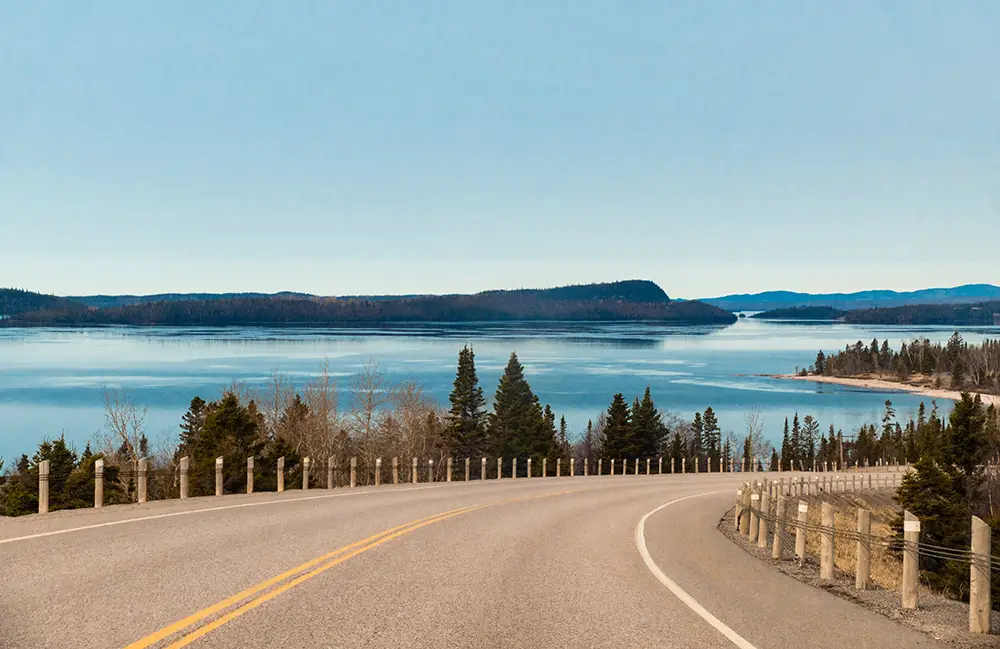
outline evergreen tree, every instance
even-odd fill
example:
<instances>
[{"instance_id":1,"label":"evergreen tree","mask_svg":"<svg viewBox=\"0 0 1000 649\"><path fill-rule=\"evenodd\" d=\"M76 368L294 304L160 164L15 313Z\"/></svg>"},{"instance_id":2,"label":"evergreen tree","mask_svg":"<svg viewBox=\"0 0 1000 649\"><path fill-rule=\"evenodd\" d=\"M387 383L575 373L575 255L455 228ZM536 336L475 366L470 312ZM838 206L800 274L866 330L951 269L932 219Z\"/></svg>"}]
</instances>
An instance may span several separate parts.
<instances>
[{"instance_id":1,"label":"evergreen tree","mask_svg":"<svg viewBox=\"0 0 1000 649\"><path fill-rule=\"evenodd\" d=\"M948 442L944 447L944 460L946 465L953 466L956 471L954 478L955 489L969 505L976 500L982 481L982 468L988 453L985 434L986 417L979 394L973 397L968 393L963 393L949 416Z\"/></svg>"},{"instance_id":2,"label":"evergreen tree","mask_svg":"<svg viewBox=\"0 0 1000 649\"><path fill-rule=\"evenodd\" d=\"M815 373L821 375L825 374L826 370L826 358L824 353L821 349L817 354L814 366Z\"/></svg>"},{"instance_id":3,"label":"evergreen tree","mask_svg":"<svg viewBox=\"0 0 1000 649\"><path fill-rule=\"evenodd\" d=\"M480 457L487 452L486 426L487 412L485 408L486 403L476 373L473 349L466 345L459 351L457 371L449 399L451 406L448 416L448 435L446 443L449 452L458 457Z\"/></svg>"},{"instance_id":4,"label":"evergreen tree","mask_svg":"<svg viewBox=\"0 0 1000 649\"><path fill-rule=\"evenodd\" d=\"M797 411L793 417L791 433L789 440L790 451L796 467L803 458L803 449L800 423Z\"/></svg>"},{"instance_id":5,"label":"evergreen tree","mask_svg":"<svg viewBox=\"0 0 1000 649\"><path fill-rule=\"evenodd\" d=\"M262 427L262 418L253 403L243 406L233 392L227 392L219 401L208 405L204 423L200 434L192 445L191 484L193 495L207 495L215 492L215 459L223 456L224 492L231 493L246 490L246 459L251 456L256 457L264 447L261 431Z\"/></svg>"},{"instance_id":6,"label":"evergreen tree","mask_svg":"<svg viewBox=\"0 0 1000 649\"><path fill-rule=\"evenodd\" d=\"M627 403L621 393L616 393L607 411L606 422L604 433L604 446L601 455L612 460L619 459L630 459L635 457L634 432L632 416Z\"/></svg>"},{"instance_id":7,"label":"evergreen tree","mask_svg":"<svg viewBox=\"0 0 1000 649\"><path fill-rule=\"evenodd\" d=\"M780 456L781 463L784 469L792 469L793 456L789 432L789 424L787 416L784 421L783 435Z\"/></svg>"},{"instance_id":8,"label":"evergreen tree","mask_svg":"<svg viewBox=\"0 0 1000 649\"><path fill-rule=\"evenodd\" d=\"M662 420L662 415L656 407L651 395L650 389L647 385L642 401L636 400L633 406L632 414L636 454L641 457L653 457L659 454L662 444L667 432Z\"/></svg>"},{"instance_id":9,"label":"evergreen tree","mask_svg":"<svg viewBox=\"0 0 1000 649\"><path fill-rule=\"evenodd\" d=\"M206 412L206 402L196 395L191 401L188 410L182 417L179 452L179 457L182 457L188 453L192 445L199 435L203 426Z\"/></svg>"},{"instance_id":10,"label":"evergreen tree","mask_svg":"<svg viewBox=\"0 0 1000 649\"><path fill-rule=\"evenodd\" d=\"M681 462L685 455L684 442L679 431L675 431L670 446L669 451L670 457L675 464L675 470L679 472Z\"/></svg>"},{"instance_id":11,"label":"evergreen tree","mask_svg":"<svg viewBox=\"0 0 1000 649\"><path fill-rule=\"evenodd\" d=\"M704 447L704 428L701 412L696 412L692 422L692 434L690 454L692 461L700 463L700 459L703 455Z\"/></svg>"},{"instance_id":12,"label":"evergreen tree","mask_svg":"<svg viewBox=\"0 0 1000 649\"><path fill-rule=\"evenodd\" d=\"M511 458L515 457L522 458L547 456L551 449L554 436L554 418L548 422L536 395L532 391L524 375L523 368L518 359L516 353L512 353L498 384L494 400L494 408L488 419L488 441L496 456Z\"/></svg>"},{"instance_id":13,"label":"evergreen tree","mask_svg":"<svg viewBox=\"0 0 1000 649\"><path fill-rule=\"evenodd\" d=\"M806 415L803 420L802 436L803 452L803 458L808 468L811 468L816 457L816 445L820 427L819 422L814 419L811 415Z\"/></svg>"},{"instance_id":14,"label":"evergreen tree","mask_svg":"<svg viewBox=\"0 0 1000 649\"><path fill-rule=\"evenodd\" d=\"M712 466L717 466L720 458L720 452L721 430L719 426L717 418L712 408L708 407L705 411L702 420L703 449Z\"/></svg>"}]
</instances>

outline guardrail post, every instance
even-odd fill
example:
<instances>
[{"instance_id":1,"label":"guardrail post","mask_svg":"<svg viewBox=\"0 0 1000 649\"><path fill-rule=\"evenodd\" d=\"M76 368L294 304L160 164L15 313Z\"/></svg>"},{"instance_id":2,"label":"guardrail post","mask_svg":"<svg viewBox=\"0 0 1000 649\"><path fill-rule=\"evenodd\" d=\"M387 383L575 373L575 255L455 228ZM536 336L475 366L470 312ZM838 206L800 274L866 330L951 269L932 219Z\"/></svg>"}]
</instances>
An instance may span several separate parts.
<instances>
[{"instance_id":1,"label":"guardrail post","mask_svg":"<svg viewBox=\"0 0 1000 649\"><path fill-rule=\"evenodd\" d=\"M662 456L658 458L658 475L662 475L663 473L663 460Z\"/></svg>"},{"instance_id":2,"label":"guardrail post","mask_svg":"<svg viewBox=\"0 0 1000 649\"><path fill-rule=\"evenodd\" d=\"M758 548L762 549L766 549L767 545L768 527L768 518L770 511L770 497L769 490L764 489L761 499L761 514L759 517Z\"/></svg>"},{"instance_id":3,"label":"guardrail post","mask_svg":"<svg viewBox=\"0 0 1000 649\"><path fill-rule=\"evenodd\" d=\"M970 585L970 604L969 627L970 633L990 633L991 597L991 527L978 517L972 517L972 523Z\"/></svg>"},{"instance_id":4,"label":"guardrail post","mask_svg":"<svg viewBox=\"0 0 1000 649\"><path fill-rule=\"evenodd\" d=\"M675 473L675 459L677 458L671 457L670 471L671 475Z\"/></svg>"},{"instance_id":5,"label":"guardrail post","mask_svg":"<svg viewBox=\"0 0 1000 649\"><path fill-rule=\"evenodd\" d=\"M800 566L804 564L806 547L806 532L805 527L807 522L808 510L808 505L805 501L799 500L797 510L796 544L795 548L796 556L800 564Z\"/></svg>"},{"instance_id":6,"label":"guardrail post","mask_svg":"<svg viewBox=\"0 0 1000 649\"><path fill-rule=\"evenodd\" d=\"M311 459L308 457L303 458L302 485L302 490L309 490L309 478Z\"/></svg>"},{"instance_id":7,"label":"guardrail post","mask_svg":"<svg viewBox=\"0 0 1000 649\"><path fill-rule=\"evenodd\" d=\"M42 460L38 465L39 474L38 497L38 514L44 514L49 512L49 484L50 460Z\"/></svg>"},{"instance_id":8,"label":"guardrail post","mask_svg":"<svg viewBox=\"0 0 1000 649\"><path fill-rule=\"evenodd\" d=\"M450 455L447 459L447 464L446 469L447 473L446 478L446 482L452 482L453 464L453 459Z\"/></svg>"},{"instance_id":9,"label":"guardrail post","mask_svg":"<svg viewBox=\"0 0 1000 649\"><path fill-rule=\"evenodd\" d=\"M543 456L542 463L542 477L548 477L547 474L547 458Z\"/></svg>"},{"instance_id":10,"label":"guardrail post","mask_svg":"<svg viewBox=\"0 0 1000 649\"><path fill-rule=\"evenodd\" d=\"M682 457L681 462L681 474L686 474L686 457Z\"/></svg>"},{"instance_id":11,"label":"guardrail post","mask_svg":"<svg viewBox=\"0 0 1000 649\"><path fill-rule=\"evenodd\" d=\"M356 456L351 458L350 465L350 488L356 488L357 484L357 465L358 461Z\"/></svg>"},{"instance_id":12,"label":"guardrail post","mask_svg":"<svg viewBox=\"0 0 1000 649\"><path fill-rule=\"evenodd\" d=\"M832 504L824 501L821 505L822 526L821 537L820 568L820 579L827 580L833 579L834 573L834 509Z\"/></svg>"},{"instance_id":13,"label":"guardrail post","mask_svg":"<svg viewBox=\"0 0 1000 649\"><path fill-rule=\"evenodd\" d=\"M750 495L750 512L748 536L748 540L752 543L756 541L759 530L758 512L760 505L760 494L755 490L753 490Z\"/></svg>"},{"instance_id":14,"label":"guardrail post","mask_svg":"<svg viewBox=\"0 0 1000 649\"><path fill-rule=\"evenodd\" d=\"M589 475L589 458L585 457L584 460L584 477L588 477Z\"/></svg>"},{"instance_id":15,"label":"guardrail post","mask_svg":"<svg viewBox=\"0 0 1000 649\"><path fill-rule=\"evenodd\" d=\"M186 456L181 458L180 459L180 476L179 497L186 500L189 496L189 477L190 457ZM103 495L103 479L102 481L102 497ZM102 470L103 468L103 460L102 463Z\"/></svg>"},{"instance_id":16,"label":"guardrail post","mask_svg":"<svg viewBox=\"0 0 1000 649\"><path fill-rule=\"evenodd\" d=\"M285 458L280 456L277 460L277 492L282 492L285 490L284 473Z\"/></svg>"},{"instance_id":17,"label":"guardrail post","mask_svg":"<svg viewBox=\"0 0 1000 649\"><path fill-rule=\"evenodd\" d=\"M920 523L918 518L908 511L904 511L904 541L902 587L902 608L907 609L917 609L918 563Z\"/></svg>"},{"instance_id":18,"label":"guardrail post","mask_svg":"<svg viewBox=\"0 0 1000 649\"><path fill-rule=\"evenodd\" d=\"M435 482L435 477L433 467L433 459L428 459L428 482Z\"/></svg>"},{"instance_id":19,"label":"guardrail post","mask_svg":"<svg viewBox=\"0 0 1000 649\"><path fill-rule=\"evenodd\" d=\"M95 473L94 508L102 508L104 499L104 459L97 459L95 462Z\"/></svg>"},{"instance_id":20,"label":"guardrail post","mask_svg":"<svg viewBox=\"0 0 1000 649\"><path fill-rule=\"evenodd\" d=\"M223 495L223 463L224 461L222 456L216 458L215 463L215 493L217 497Z\"/></svg>"},{"instance_id":21,"label":"guardrail post","mask_svg":"<svg viewBox=\"0 0 1000 649\"><path fill-rule=\"evenodd\" d=\"M532 477L532 458L530 457L528 458L527 459L527 476L528 478Z\"/></svg>"},{"instance_id":22,"label":"guardrail post","mask_svg":"<svg viewBox=\"0 0 1000 649\"><path fill-rule=\"evenodd\" d=\"M699 474L700 462L700 458L696 457L694 459L694 474L697 475Z\"/></svg>"},{"instance_id":23,"label":"guardrail post","mask_svg":"<svg viewBox=\"0 0 1000 649\"><path fill-rule=\"evenodd\" d=\"M569 475L571 477L575 477L575 458L570 458Z\"/></svg>"},{"instance_id":24,"label":"guardrail post","mask_svg":"<svg viewBox=\"0 0 1000 649\"><path fill-rule=\"evenodd\" d=\"M482 457L481 462L481 480L486 480L487 476L486 471L487 461L487 457Z\"/></svg>"},{"instance_id":25,"label":"guardrail post","mask_svg":"<svg viewBox=\"0 0 1000 649\"><path fill-rule=\"evenodd\" d=\"M868 590L870 583L870 557L871 545L870 540L871 522L870 511L859 507L857 514L857 528L858 538L856 546L856 590Z\"/></svg>"},{"instance_id":26,"label":"guardrail post","mask_svg":"<svg viewBox=\"0 0 1000 649\"><path fill-rule=\"evenodd\" d=\"M634 475L639 475L639 457L635 458L634 467Z\"/></svg>"},{"instance_id":27,"label":"guardrail post","mask_svg":"<svg viewBox=\"0 0 1000 649\"><path fill-rule=\"evenodd\" d=\"M418 458L413 456L412 460L411 477L411 482L416 485L419 481L418 468Z\"/></svg>"},{"instance_id":28,"label":"guardrail post","mask_svg":"<svg viewBox=\"0 0 1000 649\"><path fill-rule=\"evenodd\" d=\"M750 500L750 486L746 483L741 491L741 500L739 530L741 536L749 537L750 521L750 514L749 510Z\"/></svg>"},{"instance_id":29,"label":"guardrail post","mask_svg":"<svg viewBox=\"0 0 1000 649\"><path fill-rule=\"evenodd\" d=\"M650 471L651 462L650 458L646 458L646 474L647 476L651 475L651 469Z\"/></svg>"},{"instance_id":30,"label":"guardrail post","mask_svg":"<svg viewBox=\"0 0 1000 649\"><path fill-rule=\"evenodd\" d=\"M561 477L561 468L562 458L557 458L556 463L556 477L559 478Z\"/></svg>"},{"instance_id":31,"label":"guardrail post","mask_svg":"<svg viewBox=\"0 0 1000 649\"><path fill-rule=\"evenodd\" d=\"M597 474L598 476L602 476L603 466L603 458L598 458L598 469Z\"/></svg>"},{"instance_id":32,"label":"guardrail post","mask_svg":"<svg viewBox=\"0 0 1000 649\"><path fill-rule=\"evenodd\" d=\"M502 479L502 458L498 456L497 461L497 474L498 472L497 478L498 480Z\"/></svg>"},{"instance_id":33,"label":"guardrail post","mask_svg":"<svg viewBox=\"0 0 1000 649\"><path fill-rule=\"evenodd\" d=\"M468 456L465 459L465 473L464 471L465 482L469 482L471 478L471 460Z\"/></svg>"},{"instance_id":34,"label":"guardrail post","mask_svg":"<svg viewBox=\"0 0 1000 649\"><path fill-rule=\"evenodd\" d=\"M137 501L141 504L147 502L148 496L148 458L142 458L138 460L137 467Z\"/></svg>"},{"instance_id":35,"label":"guardrail post","mask_svg":"<svg viewBox=\"0 0 1000 649\"><path fill-rule=\"evenodd\" d=\"M740 526L740 516L742 511L743 491L741 488L736 491L736 503L734 509L734 529L739 530Z\"/></svg>"},{"instance_id":36,"label":"guardrail post","mask_svg":"<svg viewBox=\"0 0 1000 649\"><path fill-rule=\"evenodd\" d=\"M246 490L247 494L252 494L254 491L254 457L247 457L247 483Z\"/></svg>"},{"instance_id":37,"label":"guardrail post","mask_svg":"<svg viewBox=\"0 0 1000 649\"><path fill-rule=\"evenodd\" d=\"M375 473L374 484L377 488L381 483L381 472L382 458L378 457L375 461Z\"/></svg>"},{"instance_id":38,"label":"guardrail post","mask_svg":"<svg viewBox=\"0 0 1000 649\"><path fill-rule=\"evenodd\" d=\"M393 485L399 485L399 460L398 456L394 456L392 460L392 467ZM466 480L468 480L468 458L466 461Z\"/></svg>"},{"instance_id":39,"label":"guardrail post","mask_svg":"<svg viewBox=\"0 0 1000 649\"><path fill-rule=\"evenodd\" d=\"M782 537L785 526L785 516L787 506L785 496L779 493L776 500L775 523L772 544L772 559L779 560L783 559Z\"/></svg>"},{"instance_id":40,"label":"guardrail post","mask_svg":"<svg viewBox=\"0 0 1000 649\"><path fill-rule=\"evenodd\" d=\"M327 489L331 490L335 488L335 471L336 457L329 457L327 467Z\"/></svg>"},{"instance_id":41,"label":"guardrail post","mask_svg":"<svg viewBox=\"0 0 1000 649\"><path fill-rule=\"evenodd\" d=\"M512 474L511 478L516 480L517 476L517 459L515 456L511 461L511 470Z\"/></svg>"},{"instance_id":42,"label":"guardrail post","mask_svg":"<svg viewBox=\"0 0 1000 649\"><path fill-rule=\"evenodd\" d=\"M610 471L609 475L614 476L615 474L615 461L613 458L609 460L610 464Z\"/></svg>"}]
</instances>

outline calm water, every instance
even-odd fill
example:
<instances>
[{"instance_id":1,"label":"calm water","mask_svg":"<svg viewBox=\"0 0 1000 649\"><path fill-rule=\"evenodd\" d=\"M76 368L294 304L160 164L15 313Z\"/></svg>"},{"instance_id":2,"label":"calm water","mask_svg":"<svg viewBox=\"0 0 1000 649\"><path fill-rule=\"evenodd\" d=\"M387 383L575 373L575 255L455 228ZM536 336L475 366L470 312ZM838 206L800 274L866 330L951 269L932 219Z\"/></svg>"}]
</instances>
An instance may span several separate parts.
<instances>
[{"instance_id":1,"label":"calm water","mask_svg":"<svg viewBox=\"0 0 1000 649\"><path fill-rule=\"evenodd\" d=\"M542 400L566 417L575 435L608 404L614 391L631 397L650 385L658 406L688 418L709 405L717 410L724 431L743 432L745 412L756 405L762 409L768 437L780 440L782 420L795 412L817 416L824 431L831 422L848 432L863 422L878 420L887 394L750 376L756 374L788 372L811 363L818 349L833 351L852 341L889 338L894 347L919 335L943 341L954 331L947 328L857 327L839 324L783 324L744 320L730 327L678 327L635 324L524 326L520 325L433 325L344 330L233 328L229 329L119 328L96 330L0 329L0 456L10 459L23 452L30 453L39 440L64 434L80 448L103 423L102 390L105 386L125 387L137 403L148 409L147 426L151 440L175 435L181 414L194 394L211 399L235 379L261 385L275 367L300 385L318 372L325 358L342 385L341 406L349 406L348 377L373 356L393 380L414 379L443 404L448 398L458 349L467 342L474 346L481 380L490 398L510 351L518 351L529 381ZM914 412L921 399L900 393L889 395L902 416ZM968 342L1000 336L1000 328L962 329Z\"/></svg>"}]
</instances>

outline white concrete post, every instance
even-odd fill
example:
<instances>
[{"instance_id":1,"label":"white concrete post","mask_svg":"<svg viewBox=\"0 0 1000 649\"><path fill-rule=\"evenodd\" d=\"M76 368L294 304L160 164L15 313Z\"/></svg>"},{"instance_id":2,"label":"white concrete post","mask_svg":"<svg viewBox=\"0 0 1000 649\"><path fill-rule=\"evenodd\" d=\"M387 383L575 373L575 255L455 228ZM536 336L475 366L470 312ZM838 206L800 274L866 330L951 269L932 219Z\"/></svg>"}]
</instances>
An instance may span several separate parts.
<instances>
[{"instance_id":1,"label":"white concrete post","mask_svg":"<svg viewBox=\"0 0 1000 649\"><path fill-rule=\"evenodd\" d=\"M805 501L799 500L797 510L797 520L798 524L796 528L796 544L795 548L796 556L799 561L800 565L804 565L806 544L806 533L805 526L807 522L808 510L808 505Z\"/></svg>"},{"instance_id":2,"label":"white concrete post","mask_svg":"<svg viewBox=\"0 0 1000 649\"><path fill-rule=\"evenodd\" d=\"M381 483L381 472L382 458L378 457L375 461L375 475L374 484L377 488Z\"/></svg>"},{"instance_id":3,"label":"white concrete post","mask_svg":"<svg viewBox=\"0 0 1000 649\"><path fill-rule=\"evenodd\" d=\"M589 475L589 458L585 457L584 460L584 477L588 477Z\"/></svg>"},{"instance_id":4,"label":"white concrete post","mask_svg":"<svg viewBox=\"0 0 1000 649\"><path fill-rule=\"evenodd\" d=\"M487 478L486 470L487 464L487 458L482 456L481 463L481 480L486 480Z\"/></svg>"},{"instance_id":5,"label":"white concrete post","mask_svg":"<svg viewBox=\"0 0 1000 649\"><path fill-rule=\"evenodd\" d=\"M216 458L215 463L215 488L216 496L223 496L223 457L221 456Z\"/></svg>"},{"instance_id":6,"label":"white concrete post","mask_svg":"<svg viewBox=\"0 0 1000 649\"><path fill-rule=\"evenodd\" d=\"M908 511L904 511L904 542L902 586L902 608L907 609L917 609L918 561L920 523L919 519Z\"/></svg>"},{"instance_id":7,"label":"white concrete post","mask_svg":"<svg viewBox=\"0 0 1000 649\"><path fill-rule=\"evenodd\" d=\"M447 459L446 473L447 472L446 478L446 482L452 482L453 464L453 459L450 455Z\"/></svg>"},{"instance_id":8,"label":"white concrete post","mask_svg":"<svg viewBox=\"0 0 1000 649\"><path fill-rule=\"evenodd\" d=\"M428 482L434 482L435 478L433 466L433 459L428 459Z\"/></svg>"},{"instance_id":9,"label":"white concrete post","mask_svg":"<svg viewBox=\"0 0 1000 649\"><path fill-rule=\"evenodd\" d=\"M336 457L329 457L327 465L327 489L331 490L335 488L335 473Z\"/></svg>"},{"instance_id":10,"label":"white concrete post","mask_svg":"<svg viewBox=\"0 0 1000 649\"><path fill-rule=\"evenodd\" d=\"M277 492L283 492L285 488L284 479L284 472L285 458L280 456L277 460Z\"/></svg>"},{"instance_id":11,"label":"white concrete post","mask_svg":"<svg viewBox=\"0 0 1000 649\"><path fill-rule=\"evenodd\" d=\"M147 502L148 496L148 458L142 458L138 460L137 471L138 476L137 485L137 499L140 504Z\"/></svg>"},{"instance_id":12,"label":"white concrete post","mask_svg":"<svg viewBox=\"0 0 1000 649\"><path fill-rule=\"evenodd\" d=\"M686 474L686 457L682 457L681 466L681 474Z\"/></svg>"},{"instance_id":13,"label":"white concrete post","mask_svg":"<svg viewBox=\"0 0 1000 649\"><path fill-rule=\"evenodd\" d=\"M598 470L597 474L598 476L602 476L603 463L603 458L598 458Z\"/></svg>"},{"instance_id":14,"label":"white concrete post","mask_svg":"<svg viewBox=\"0 0 1000 649\"><path fill-rule=\"evenodd\" d=\"M498 456L497 461L497 480L502 479L502 458Z\"/></svg>"},{"instance_id":15,"label":"white concrete post","mask_svg":"<svg viewBox=\"0 0 1000 649\"><path fill-rule=\"evenodd\" d=\"M302 490L309 490L309 478L311 459L308 457L303 458L303 459L302 486Z\"/></svg>"},{"instance_id":16,"label":"white concrete post","mask_svg":"<svg viewBox=\"0 0 1000 649\"><path fill-rule=\"evenodd\" d=\"M254 491L254 459L252 456L247 458L247 483L246 490L247 494L252 494Z\"/></svg>"},{"instance_id":17,"label":"white concrete post","mask_svg":"<svg viewBox=\"0 0 1000 649\"><path fill-rule=\"evenodd\" d=\"M547 458L543 457L542 462L542 477L548 477L547 474Z\"/></svg>"},{"instance_id":18,"label":"white concrete post","mask_svg":"<svg viewBox=\"0 0 1000 649\"><path fill-rule=\"evenodd\" d=\"M38 464L39 474L39 484L38 489L39 493L38 500L38 514L44 514L49 512L49 484L50 460L43 460Z\"/></svg>"},{"instance_id":19,"label":"white concrete post","mask_svg":"<svg viewBox=\"0 0 1000 649\"><path fill-rule=\"evenodd\" d=\"M972 555L970 574L970 603L969 626L970 633L990 633L991 597L991 527L978 517L972 517L972 525L971 551Z\"/></svg>"},{"instance_id":20,"label":"white concrete post","mask_svg":"<svg viewBox=\"0 0 1000 649\"><path fill-rule=\"evenodd\" d=\"M635 458L634 469L634 475L639 475L639 457Z\"/></svg>"},{"instance_id":21,"label":"white concrete post","mask_svg":"<svg viewBox=\"0 0 1000 649\"><path fill-rule=\"evenodd\" d=\"M392 469L393 485L399 485L399 460L398 456L394 456L392 460ZM468 458L466 464L466 480L468 480Z\"/></svg>"},{"instance_id":22,"label":"white concrete post","mask_svg":"<svg viewBox=\"0 0 1000 649\"><path fill-rule=\"evenodd\" d=\"M556 477L559 478L561 477L561 466L562 458L557 458L556 463Z\"/></svg>"},{"instance_id":23,"label":"white concrete post","mask_svg":"<svg viewBox=\"0 0 1000 649\"><path fill-rule=\"evenodd\" d=\"M357 467L358 461L356 455L350 459L350 480L349 484L351 489L356 488L357 484Z\"/></svg>"},{"instance_id":24,"label":"white concrete post","mask_svg":"<svg viewBox=\"0 0 1000 649\"><path fill-rule=\"evenodd\" d=\"M471 478L471 458L466 456L464 466L465 469L464 474L465 482L469 482Z\"/></svg>"},{"instance_id":25,"label":"white concrete post","mask_svg":"<svg viewBox=\"0 0 1000 649\"><path fill-rule=\"evenodd\" d=\"M418 460L417 456L412 458L411 481L413 484L417 484L419 482L418 469Z\"/></svg>"},{"instance_id":26,"label":"white concrete post","mask_svg":"<svg viewBox=\"0 0 1000 649\"><path fill-rule=\"evenodd\" d=\"M650 471L651 462L650 458L646 458L646 474L647 476L651 475L651 469Z\"/></svg>"},{"instance_id":27,"label":"white concrete post","mask_svg":"<svg viewBox=\"0 0 1000 649\"><path fill-rule=\"evenodd\" d=\"M528 456L527 461L527 477L530 478L532 477L532 458Z\"/></svg>"},{"instance_id":28,"label":"white concrete post","mask_svg":"<svg viewBox=\"0 0 1000 649\"><path fill-rule=\"evenodd\" d=\"M95 462L95 488L94 507L99 508L103 507L104 493L104 480L103 476L104 470L104 459L97 459Z\"/></svg>"},{"instance_id":29,"label":"white concrete post","mask_svg":"<svg viewBox=\"0 0 1000 649\"><path fill-rule=\"evenodd\" d=\"M658 475L662 475L663 473L663 460L662 456L658 458Z\"/></svg>"},{"instance_id":30,"label":"white concrete post","mask_svg":"<svg viewBox=\"0 0 1000 649\"><path fill-rule=\"evenodd\" d=\"M694 474L698 476L700 469L700 457L695 457L694 460Z\"/></svg>"},{"instance_id":31,"label":"white concrete post","mask_svg":"<svg viewBox=\"0 0 1000 649\"><path fill-rule=\"evenodd\" d=\"M676 473L675 468L675 459L677 458L672 457L671 460L671 464L670 473L672 474Z\"/></svg>"},{"instance_id":32,"label":"white concrete post","mask_svg":"<svg viewBox=\"0 0 1000 649\"><path fill-rule=\"evenodd\" d=\"M613 476L615 475L615 460L616 459L612 458L609 460L610 464L610 475Z\"/></svg>"},{"instance_id":33,"label":"white concrete post","mask_svg":"<svg viewBox=\"0 0 1000 649\"><path fill-rule=\"evenodd\" d=\"M517 476L517 459L515 456L511 461L511 468L512 474L511 478L516 480Z\"/></svg>"},{"instance_id":34,"label":"white concrete post","mask_svg":"<svg viewBox=\"0 0 1000 649\"><path fill-rule=\"evenodd\" d=\"M575 477L575 458L570 458L569 476L571 477Z\"/></svg>"},{"instance_id":35,"label":"white concrete post","mask_svg":"<svg viewBox=\"0 0 1000 649\"><path fill-rule=\"evenodd\" d=\"M870 522L870 511L865 509L859 508L857 514L857 526L858 538L856 546L856 589L861 590L868 590L870 583L870 531L871 527Z\"/></svg>"},{"instance_id":36,"label":"white concrete post","mask_svg":"<svg viewBox=\"0 0 1000 649\"><path fill-rule=\"evenodd\" d=\"M189 479L190 457L186 456L180 459L180 485L179 487L181 499L187 499L189 496ZM103 469L103 460L101 464ZM102 489L102 496L103 494L103 487Z\"/></svg>"}]
</instances>

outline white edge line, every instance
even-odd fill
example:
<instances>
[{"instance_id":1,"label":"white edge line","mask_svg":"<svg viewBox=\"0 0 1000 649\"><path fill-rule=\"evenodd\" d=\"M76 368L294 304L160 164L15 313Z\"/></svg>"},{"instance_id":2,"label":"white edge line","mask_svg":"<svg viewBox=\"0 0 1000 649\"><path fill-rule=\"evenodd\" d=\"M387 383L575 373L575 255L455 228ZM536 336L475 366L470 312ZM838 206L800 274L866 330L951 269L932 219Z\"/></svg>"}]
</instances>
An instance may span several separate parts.
<instances>
[{"instance_id":1,"label":"white edge line","mask_svg":"<svg viewBox=\"0 0 1000 649\"><path fill-rule=\"evenodd\" d=\"M287 498L257 502L217 506L125 519L70 528L55 530L5 539L0 539L0 545L94 529L121 525L138 522L233 509L290 503L332 498L368 495L375 493L390 493L371 491L355 491L346 493L326 494L295 498ZM427 485L420 487L409 487L394 489L392 493L438 488L438 486Z\"/></svg>"},{"instance_id":2,"label":"white edge line","mask_svg":"<svg viewBox=\"0 0 1000 649\"><path fill-rule=\"evenodd\" d=\"M635 540L637 548L646 566L655 577L673 594L683 603L740 649L757 649L756 647L725 624L692 597L662 571L652 558L646 546L644 532L646 520L652 515L674 504L694 498L725 493L730 491L718 491L691 495L676 499L659 506L644 515L637 524L635 534Z\"/></svg>"}]
</instances>

